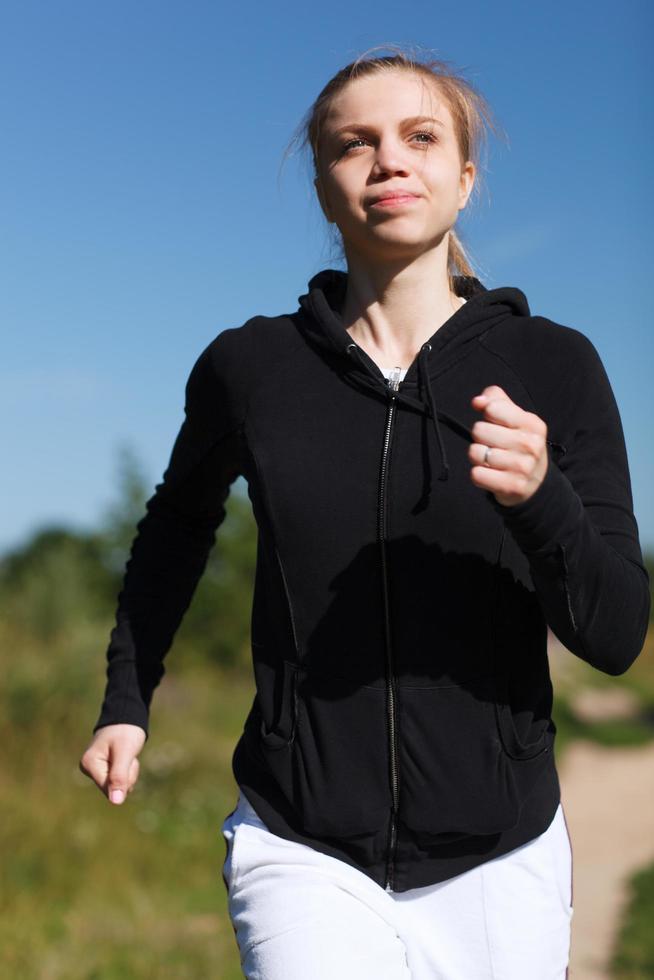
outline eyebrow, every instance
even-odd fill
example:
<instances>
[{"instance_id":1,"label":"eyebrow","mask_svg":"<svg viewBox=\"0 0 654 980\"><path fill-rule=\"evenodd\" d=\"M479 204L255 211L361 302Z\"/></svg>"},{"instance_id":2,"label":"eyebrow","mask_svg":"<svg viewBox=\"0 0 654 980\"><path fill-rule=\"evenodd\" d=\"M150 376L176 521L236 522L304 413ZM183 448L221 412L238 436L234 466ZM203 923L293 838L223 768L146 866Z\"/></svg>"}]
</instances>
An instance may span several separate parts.
<instances>
[{"instance_id":1,"label":"eyebrow","mask_svg":"<svg viewBox=\"0 0 654 980\"><path fill-rule=\"evenodd\" d=\"M436 118L428 116L412 116L401 121L401 125L411 124L411 125L429 122L435 123L444 128L444 123L440 120ZM364 123L350 123L333 131L332 135L337 136L344 132L352 130L370 130L372 127Z\"/></svg>"}]
</instances>

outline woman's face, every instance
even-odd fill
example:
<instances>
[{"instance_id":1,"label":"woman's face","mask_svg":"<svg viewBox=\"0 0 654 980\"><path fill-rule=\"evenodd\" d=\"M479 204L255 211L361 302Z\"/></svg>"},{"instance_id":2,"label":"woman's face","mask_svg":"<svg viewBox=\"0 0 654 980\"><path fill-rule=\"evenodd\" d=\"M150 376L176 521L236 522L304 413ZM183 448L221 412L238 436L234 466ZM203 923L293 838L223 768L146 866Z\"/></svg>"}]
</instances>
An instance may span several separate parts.
<instances>
[{"instance_id":1,"label":"woman's face","mask_svg":"<svg viewBox=\"0 0 654 980\"><path fill-rule=\"evenodd\" d=\"M422 252L440 242L444 234L455 224L459 211L465 207L474 182L475 168L471 161L462 165L449 108L434 86L417 75L399 71L381 73L351 81L332 102L324 125L319 152L319 176L314 182L325 217L339 226L347 253L352 249L367 256L404 257ZM389 191L413 195L390 203L376 200Z\"/></svg>"}]
</instances>

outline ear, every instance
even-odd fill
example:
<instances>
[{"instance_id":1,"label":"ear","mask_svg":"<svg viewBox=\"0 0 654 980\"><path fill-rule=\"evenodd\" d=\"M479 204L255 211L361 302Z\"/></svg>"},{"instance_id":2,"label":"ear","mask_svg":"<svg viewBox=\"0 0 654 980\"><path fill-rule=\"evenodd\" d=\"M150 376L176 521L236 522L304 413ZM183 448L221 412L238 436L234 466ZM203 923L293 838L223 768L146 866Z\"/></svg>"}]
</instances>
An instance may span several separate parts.
<instances>
[{"instance_id":1,"label":"ear","mask_svg":"<svg viewBox=\"0 0 654 980\"><path fill-rule=\"evenodd\" d=\"M331 223L332 221L329 206L326 200L320 176L316 176L314 179L314 185L322 211L327 221Z\"/></svg>"},{"instance_id":2,"label":"ear","mask_svg":"<svg viewBox=\"0 0 654 980\"><path fill-rule=\"evenodd\" d=\"M476 167L472 161L467 161L461 172L459 188L459 210L465 208L473 188L476 176Z\"/></svg>"}]
</instances>

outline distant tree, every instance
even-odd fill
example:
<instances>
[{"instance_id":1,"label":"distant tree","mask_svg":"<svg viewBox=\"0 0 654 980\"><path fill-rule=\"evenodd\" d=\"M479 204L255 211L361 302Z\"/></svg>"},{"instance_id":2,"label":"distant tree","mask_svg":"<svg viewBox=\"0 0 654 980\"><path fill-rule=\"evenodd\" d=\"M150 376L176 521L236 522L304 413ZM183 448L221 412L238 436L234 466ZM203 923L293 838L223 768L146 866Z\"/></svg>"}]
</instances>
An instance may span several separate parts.
<instances>
[{"instance_id":1,"label":"distant tree","mask_svg":"<svg viewBox=\"0 0 654 980\"><path fill-rule=\"evenodd\" d=\"M4 617L39 639L45 640L67 629L79 619L93 620L106 614L106 598L109 591L109 577L103 561L104 543L100 535L77 532L61 526L42 527L35 532L24 546L5 553L0 560L0 592Z\"/></svg>"},{"instance_id":2,"label":"distant tree","mask_svg":"<svg viewBox=\"0 0 654 980\"><path fill-rule=\"evenodd\" d=\"M654 552L650 551L644 552L644 563L650 579L650 593L652 597L652 603L650 607L650 622L654 622Z\"/></svg>"},{"instance_id":3,"label":"distant tree","mask_svg":"<svg viewBox=\"0 0 654 980\"><path fill-rule=\"evenodd\" d=\"M252 594L256 552L257 531L244 481L240 479L232 485L226 505L226 518L217 530L216 541L210 553L207 565L175 639L175 645L184 647L186 655L211 660L228 667L248 660L250 655L248 645ZM101 523L101 536L104 543L103 559L110 576L112 599L114 606L123 581L126 563L137 530L136 525L145 514L147 501L154 492L154 486L148 482L134 452L122 445L118 453L117 497L105 511Z\"/></svg>"},{"instance_id":4,"label":"distant tree","mask_svg":"<svg viewBox=\"0 0 654 980\"><path fill-rule=\"evenodd\" d=\"M115 497L101 514L99 531L104 542L103 560L108 570L113 575L112 592L118 587L123 576L124 568L136 530L136 525L145 512L145 505L154 489L147 477L134 449L123 442L117 450L117 469Z\"/></svg>"},{"instance_id":5,"label":"distant tree","mask_svg":"<svg viewBox=\"0 0 654 980\"><path fill-rule=\"evenodd\" d=\"M243 489L243 480L238 480L232 487L226 506L226 519L217 530L216 541L210 553L206 568L179 632L179 643L192 646L194 652L224 666L249 666L252 660L249 644L252 597L256 563L257 529L249 499Z\"/></svg>"}]
</instances>

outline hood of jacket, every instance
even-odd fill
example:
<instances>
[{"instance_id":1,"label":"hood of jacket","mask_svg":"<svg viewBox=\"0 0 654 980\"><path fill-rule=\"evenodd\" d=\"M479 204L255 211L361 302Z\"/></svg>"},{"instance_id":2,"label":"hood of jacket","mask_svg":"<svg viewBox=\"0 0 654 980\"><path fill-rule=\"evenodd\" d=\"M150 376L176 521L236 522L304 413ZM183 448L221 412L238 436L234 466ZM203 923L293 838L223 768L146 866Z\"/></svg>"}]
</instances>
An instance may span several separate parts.
<instances>
[{"instance_id":1,"label":"hood of jacket","mask_svg":"<svg viewBox=\"0 0 654 980\"><path fill-rule=\"evenodd\" d=\"M309 280L307 292L297 298L303 315L301 328L308 342L325 351L342 359L344 375L348 381L370 395L385 400L393 399L427 415L431 419L441 461L440 481L449 479L449 466L440 428L440 422L450 425L472 442L472 432L464 422L438 407L431 376L441 372L450 360L458 358L463 347L510 316L531 316L526 296L520 289L513 287L486 288L475 276L454 276L455 293L468 300L422 344L398 389L394 390L376 363L351 337L345 327L342 315L349 273L331 268L320 271Z\"/></svg>"}]
</instances>

